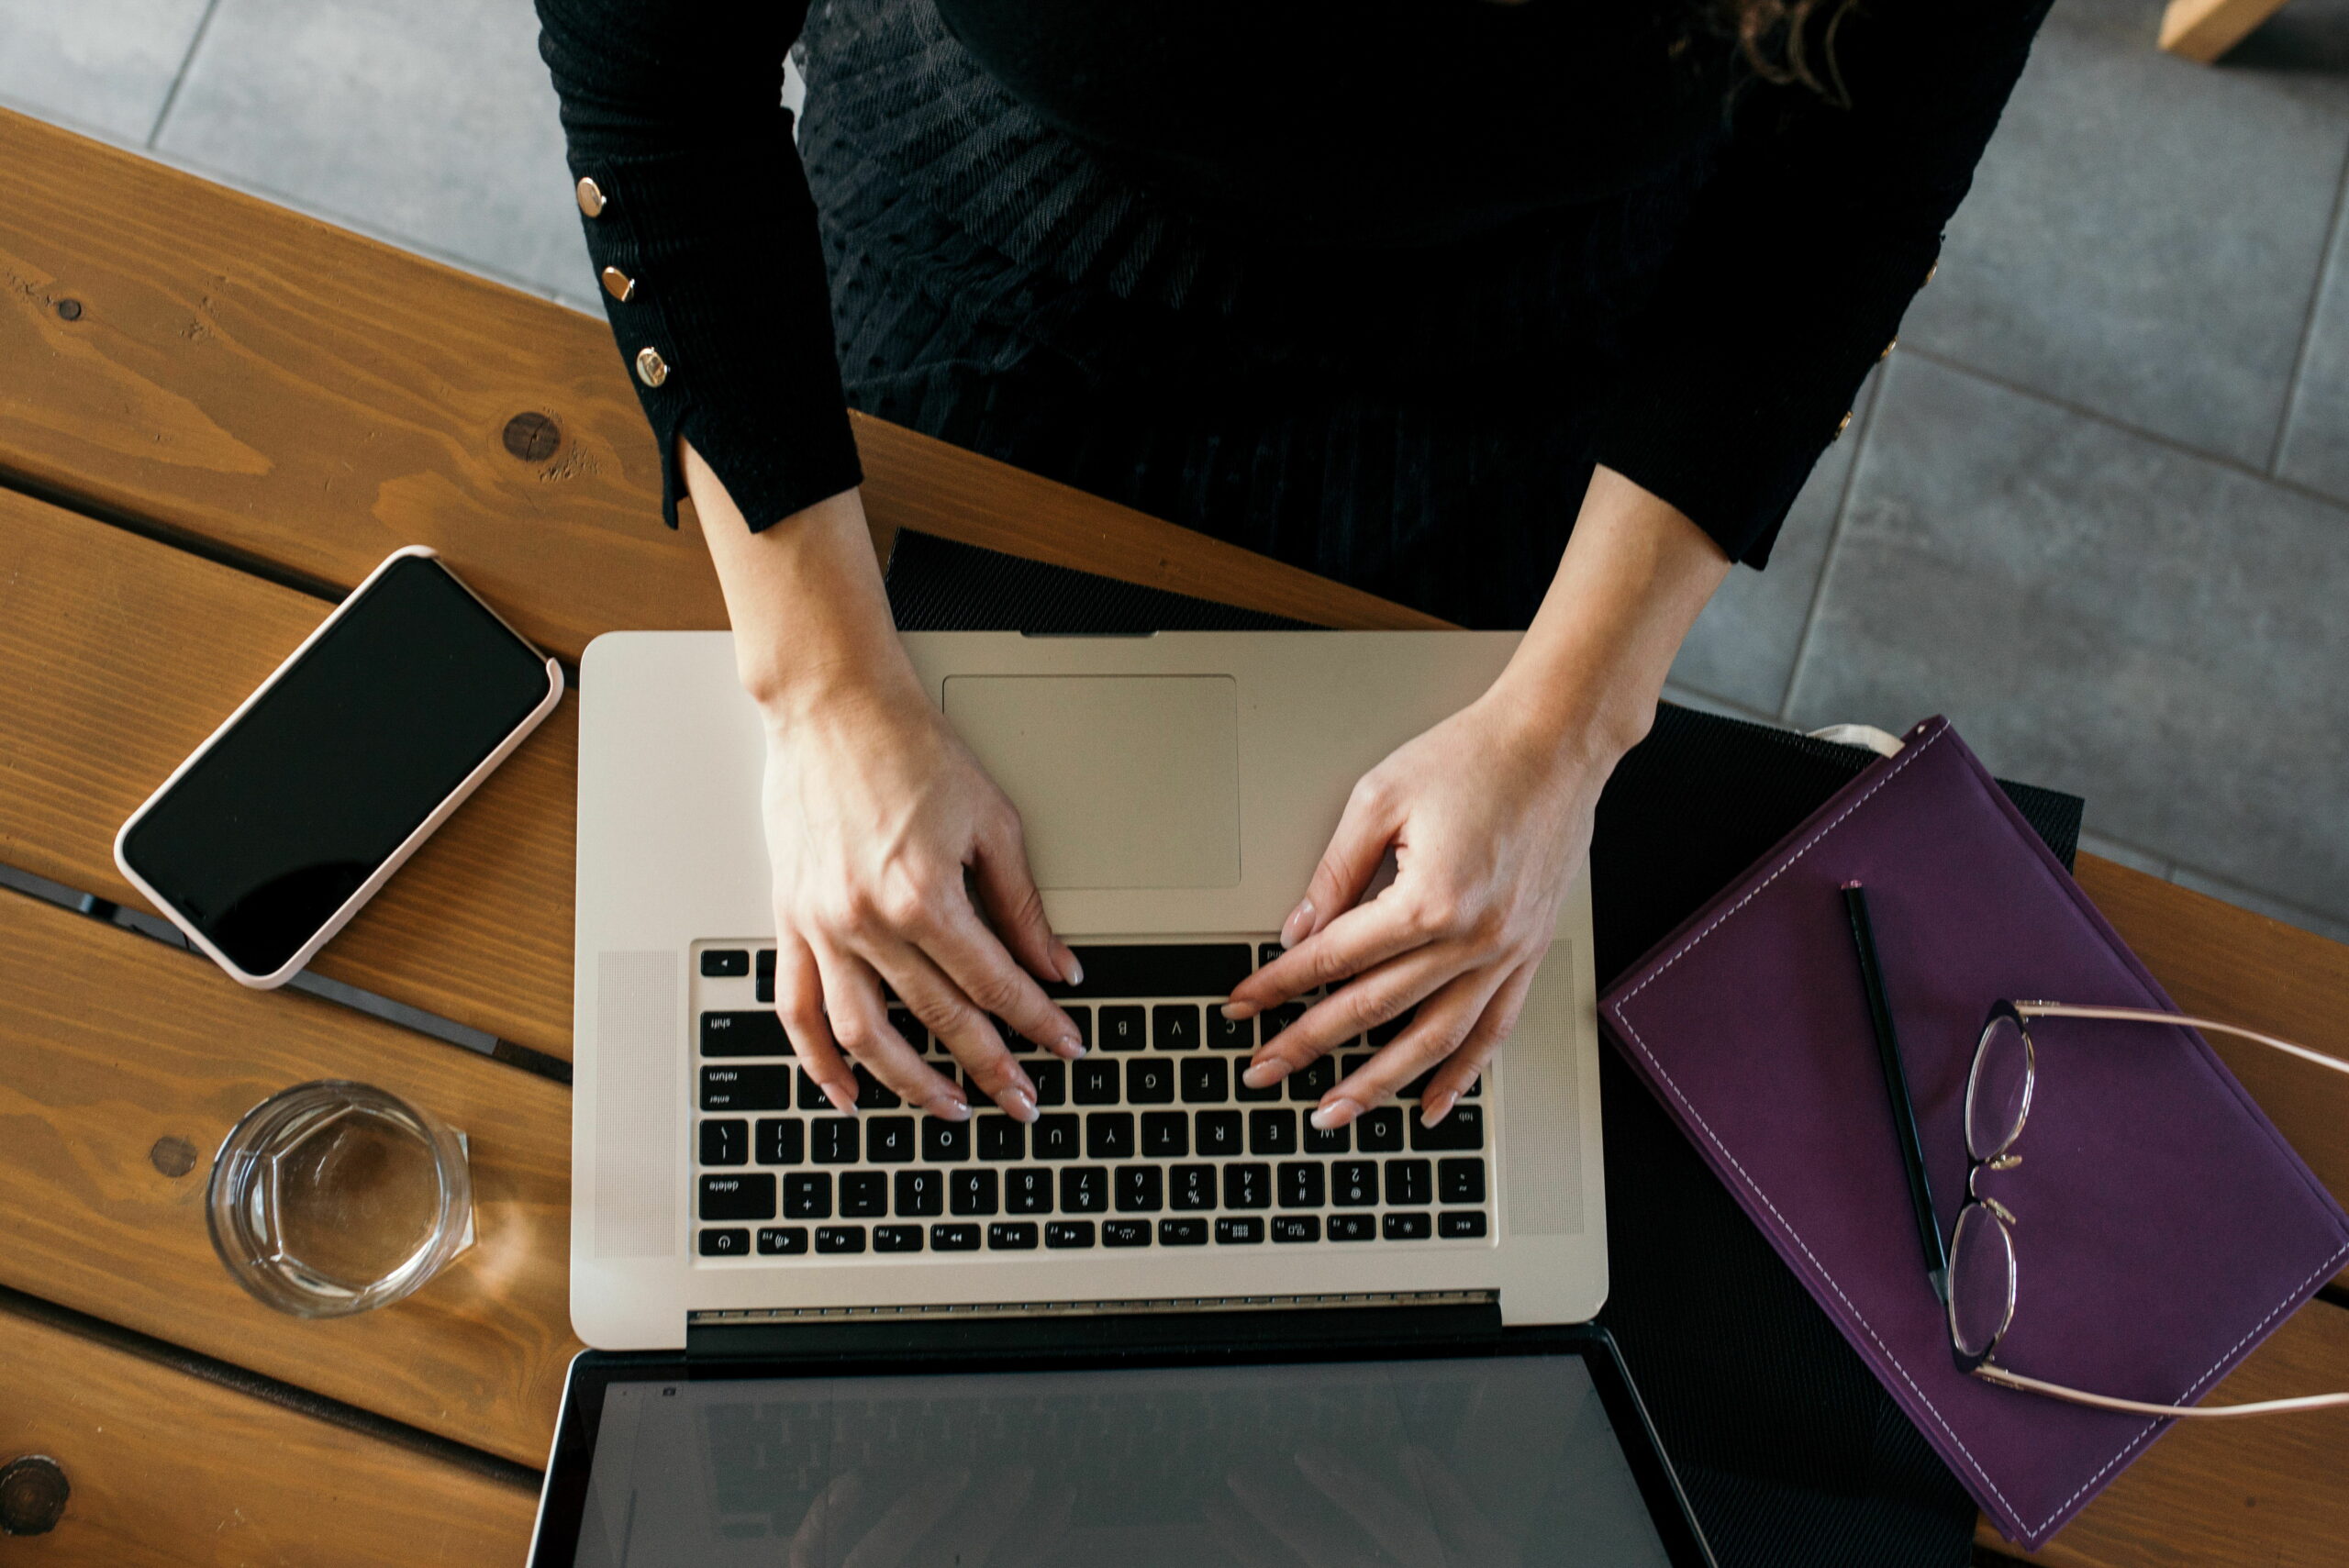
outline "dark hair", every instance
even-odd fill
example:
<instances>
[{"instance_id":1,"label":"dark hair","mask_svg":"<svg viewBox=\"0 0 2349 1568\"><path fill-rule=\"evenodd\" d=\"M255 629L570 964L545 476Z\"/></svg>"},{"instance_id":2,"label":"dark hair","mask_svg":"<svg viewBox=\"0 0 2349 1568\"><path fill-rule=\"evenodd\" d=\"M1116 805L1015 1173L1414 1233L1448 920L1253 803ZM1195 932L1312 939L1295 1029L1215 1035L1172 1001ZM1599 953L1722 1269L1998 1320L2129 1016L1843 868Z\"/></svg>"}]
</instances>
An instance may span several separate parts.
<instances>
[{"instance_id":1,"label":"dark hair","mask_svg":"<svg viewBox=\"0 0 2349 1568\"><path fill-rule=\"evenodd\" d=\"M1720 25L1734 38L1746 66L1759 78L1777 85L1798 85L1842 107L1850 104L1835 58L1835 35L1856 0L1718 0L1715 13Z\"/></svg>"}]
</instances>

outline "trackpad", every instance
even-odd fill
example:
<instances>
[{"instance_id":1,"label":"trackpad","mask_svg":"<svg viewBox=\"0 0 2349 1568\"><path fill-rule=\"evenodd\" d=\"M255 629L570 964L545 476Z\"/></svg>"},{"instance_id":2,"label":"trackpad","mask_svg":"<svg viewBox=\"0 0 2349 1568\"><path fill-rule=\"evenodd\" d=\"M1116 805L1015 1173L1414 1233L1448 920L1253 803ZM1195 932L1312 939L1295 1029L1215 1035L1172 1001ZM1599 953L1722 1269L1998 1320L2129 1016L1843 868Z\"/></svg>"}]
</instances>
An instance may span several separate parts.
<instances>
[{"instance_id":1,"label":"trackpad","mask_svg":"<svg viewBox=\"0 0 2349 1568\"><path fill-rule=\"evenodd\" d=\"M943 706L949 720L1022 814L1031 868L1041 888L1063 889L1226 887L1241 882L1236 680L1229 676L955 676L944 681Z\"/></svg>"}]
</instances>

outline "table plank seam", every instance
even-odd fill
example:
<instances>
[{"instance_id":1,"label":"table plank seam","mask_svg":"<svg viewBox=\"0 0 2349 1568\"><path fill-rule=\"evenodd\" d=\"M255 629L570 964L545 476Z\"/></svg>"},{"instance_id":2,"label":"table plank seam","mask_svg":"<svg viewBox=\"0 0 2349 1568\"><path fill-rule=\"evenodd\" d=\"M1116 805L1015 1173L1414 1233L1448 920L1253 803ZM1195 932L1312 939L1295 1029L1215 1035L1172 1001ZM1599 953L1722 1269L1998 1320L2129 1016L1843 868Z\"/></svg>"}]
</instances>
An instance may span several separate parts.
<instances>
[{"instance_id":1,"label":"table plank seam","mask_svg":"<svg viewBox=\"0 0 2349 1568\"><path fill-rule=\"evenodd\" d=\"M0 490L4 490L254 577L335 606L347 595L348 587L299 571L262 553L247 550L199 532L140 517L95 495L70 490L0 462Z\"/></svg>"}]
</instances>

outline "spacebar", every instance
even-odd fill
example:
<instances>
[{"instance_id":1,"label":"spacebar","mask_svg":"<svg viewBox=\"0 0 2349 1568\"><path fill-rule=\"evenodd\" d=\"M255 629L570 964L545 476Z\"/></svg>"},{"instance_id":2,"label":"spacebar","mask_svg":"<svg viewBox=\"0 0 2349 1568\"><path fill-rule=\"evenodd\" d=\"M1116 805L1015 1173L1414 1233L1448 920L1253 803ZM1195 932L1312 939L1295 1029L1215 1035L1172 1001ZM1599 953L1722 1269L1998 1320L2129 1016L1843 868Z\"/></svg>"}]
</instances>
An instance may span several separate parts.
<instances>
[{"instance_id":1,"label":"spacebar","mask_svg":"<svg viewBox=\"0 0 2349 1568\"><path fill-rule=\"evenodd\" d=\"M1205 997L1225 995L1252 971L1251 950L1245 942L1204 944L1151 944L1074 946L1084 975L1083 984L1047 984L1044 990L1052 997L1080 1000L1132 996Z\"/></svg>"}]
</instances>

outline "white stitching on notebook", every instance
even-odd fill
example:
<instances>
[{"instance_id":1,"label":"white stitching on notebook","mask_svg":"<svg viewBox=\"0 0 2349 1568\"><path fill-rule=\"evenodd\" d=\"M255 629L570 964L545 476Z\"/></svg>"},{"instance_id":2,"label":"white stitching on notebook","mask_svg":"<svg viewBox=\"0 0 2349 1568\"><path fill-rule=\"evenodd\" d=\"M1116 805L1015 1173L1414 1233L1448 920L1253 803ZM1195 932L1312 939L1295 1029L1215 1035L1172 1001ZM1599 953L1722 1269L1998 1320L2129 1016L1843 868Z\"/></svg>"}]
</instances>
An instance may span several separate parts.
<instances>
[{"instance_id":1,"label":"white stitching on notebook","mask_svg":"<svg viewBox=\"0 0 2349 1568\"><path fill-rule=\"evenodd\" d=\"M1632 999L1763 892L1949 730L1946 726L1913 747L1885 775L1792 853L1772 873L1701 929L1614 1005L1612 1011L1642 1055L1711 1143L1800 1249L1916 1396L1984 1484L2013 1517L2017 1509L1923 1390L1787 1219L1721 1140L1644 1041L1623 1010ZM2247 1341L2277 1316L2314 1279L2331 1271L2349 1251L2345 1245L2332 1259L2290 1290L2276 1307L2172 1403L2185 1403ZM2025 1533L2037 1533L2149 1438L2163 1423L2152 1419L2079 1488L2036 1526L2025 1526Z\"/></svg>"}]
</instances>

